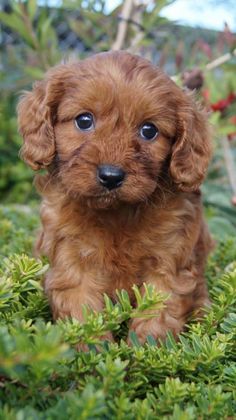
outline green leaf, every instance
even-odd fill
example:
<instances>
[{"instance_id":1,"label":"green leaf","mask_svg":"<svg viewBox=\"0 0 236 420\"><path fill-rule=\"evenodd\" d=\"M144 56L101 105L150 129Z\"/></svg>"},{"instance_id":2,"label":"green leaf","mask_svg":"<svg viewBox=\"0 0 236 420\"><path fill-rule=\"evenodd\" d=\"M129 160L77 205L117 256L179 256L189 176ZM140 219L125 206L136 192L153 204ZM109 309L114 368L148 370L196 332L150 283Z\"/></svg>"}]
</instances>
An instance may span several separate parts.
<instances>
[{"instance_id":1,"label":"green leaf","mask_svg":"<svg viewBox=\"0 0 236 420\"><path fill-rule=\"evenodd\" d=\"M27 3L27 9L29 16L32 22L35 17L37 12L37 0L28 0Z\"/></svg>"},{"instance_id":2,"label":"green leaf","mask_svg":"<svg viewBox=\"0 0 236 420\"><path fill-rule=\"evenodd\" d=\"M0 21L14 30L24 39L31 48L35 48L35 39L26 26L24 20L19 17L15 14L8 14L4 12L0 12Z\"/></svg>"},{"instance_id":3,"label":"green leaf","mask_svg":"<svg viewBox=\"0 0 236 420\"><path fill-rule=\"evenodd\" d=\"M134 347L140 347L141 345L135 332L134 331L130 331L129 336L129 338L131 342Z\"/></svg>"}]
</instances>

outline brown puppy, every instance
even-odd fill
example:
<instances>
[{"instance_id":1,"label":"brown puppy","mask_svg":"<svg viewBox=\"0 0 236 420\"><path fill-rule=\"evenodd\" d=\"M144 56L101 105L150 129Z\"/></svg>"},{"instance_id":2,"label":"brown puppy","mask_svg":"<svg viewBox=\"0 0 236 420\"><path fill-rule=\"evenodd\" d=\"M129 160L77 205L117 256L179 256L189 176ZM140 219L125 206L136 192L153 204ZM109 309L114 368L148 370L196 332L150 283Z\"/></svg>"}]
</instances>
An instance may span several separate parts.
<instances>
[{"instance_id":1,"label":"brown puppy","mask_svg":"<svg viewBox=\"0 0 236 420\"><path fill-rule=\"evenodd\" d=\"M35 84L32 92L26 93L20 102L18 110L20 131L24 139L22 158L35 170L46 168L49 174L37 180L37 186L43 197L41 212L43 228L38 243L39 252L49 257L51 268L45 278L45 289L50 301L54 318L69 316L82 320L82 304L87 304L99 312L103 307L103 292L116 299L115 289L125 288L132 298L132 287L135 283L143 290L142 283L152 284L159 290L169 294L166 308L153 319L134 319L129 328L135 331L143 343L149 333L156 338L164 338L169 329L176 335L181 331L190 313L201 308L209 302L204 275L204 265L211 246L211 240L203 219L199 187L204 178L211 153L208 125L204 114L198 110L191 97L182 91L160 70L144 59L124 52L110 52L96 55L81 62L60 65L49 71L44 80Z\"/></svg>"}]
</instances>

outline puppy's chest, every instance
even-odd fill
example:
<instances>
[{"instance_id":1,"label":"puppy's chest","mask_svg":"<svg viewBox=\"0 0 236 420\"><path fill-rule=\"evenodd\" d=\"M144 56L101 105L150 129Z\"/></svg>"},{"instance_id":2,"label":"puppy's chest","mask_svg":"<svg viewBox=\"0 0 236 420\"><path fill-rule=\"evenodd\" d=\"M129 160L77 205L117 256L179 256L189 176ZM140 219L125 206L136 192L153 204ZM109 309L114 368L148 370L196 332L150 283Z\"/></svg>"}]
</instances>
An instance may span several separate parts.
<instances>
[{"instance_id":1,"label":"puppy's chest","mask_svg":"<svg viewBox=\"0 0 236 420\"><path fill-rule=\"evenodd\" d=\"M191 202L182 203L176 203L175 208L158 210L152 208L138 219L112 217L104 219L87 217L83 214L73 212L68 220L68 211L60 222L56 237L63 240L62 244L71 263L78 271L82 271L85 275L89 274L97 281L115 282L114 287L127 287L127 282L131 284L146 281L149 275L157 272L162 267L168 266L168 262L181 252L187 240L191 235L191 230L196 223L196 211Z\"/></svg>"},{"instance_id":2,"label":"puppy's chest","mask_svg":"<svg viewBox=\"0 0 236 420\"><path fill-rule=\"evenodd\" d=\"M158 245L152 237L145 237L143 238L133 232L123 230L123 231L111 233L112 232L93 232L93 234L88 232L82 237L78 238L78 256L82 265L85 269L89 269L93 268L103 276L113 279L122 279L126 280L131 279L137 282L139 277L142 276L157 264L158 249Z\"/></svg>"}]
</instances>

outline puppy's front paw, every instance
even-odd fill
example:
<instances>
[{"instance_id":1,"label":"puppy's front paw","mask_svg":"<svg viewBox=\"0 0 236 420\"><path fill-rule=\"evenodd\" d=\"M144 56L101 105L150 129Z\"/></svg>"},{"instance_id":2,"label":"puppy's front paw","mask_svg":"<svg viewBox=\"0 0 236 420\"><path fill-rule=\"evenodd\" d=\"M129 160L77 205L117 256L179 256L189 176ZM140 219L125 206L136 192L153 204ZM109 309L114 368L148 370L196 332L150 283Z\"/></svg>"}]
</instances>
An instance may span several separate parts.
<instances>
[{"instance_id":1,"label":"puppy's front paw","mask_svg":"<svg viewBox=\"0 0 236 420\"><path fill-rule=\"evenodd\" d=\"M183 321L181 321L169 316L170 315L162 313L158 316L150 319L144 318L137 318L132 321L130 327L129 331L128 344L131 344L130 335L131 331L135 332L137 336L140 343L144 344L148 336L152 336L155 340L161 339L165 339L168 331L172 332L174 336L177 336L181 331L183 327Z\"/></svg>"}]
</instances>

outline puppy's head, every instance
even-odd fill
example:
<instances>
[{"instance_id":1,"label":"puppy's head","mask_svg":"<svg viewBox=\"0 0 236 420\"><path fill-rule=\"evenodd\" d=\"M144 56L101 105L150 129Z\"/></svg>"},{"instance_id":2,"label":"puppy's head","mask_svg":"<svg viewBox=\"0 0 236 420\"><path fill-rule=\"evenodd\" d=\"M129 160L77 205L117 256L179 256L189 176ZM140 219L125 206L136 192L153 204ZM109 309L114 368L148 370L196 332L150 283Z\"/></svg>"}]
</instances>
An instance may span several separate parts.
<instances>
[{"instance_id":1,"label":"puppy's head","mask_svg":"<svg viewBox=\"0 0 236 420\"><path fill-rule=\"evenodd\" d=\"M111 52L96 55L81 62L61 65L49 71L44 80L35 84L32 92L26 93L18 105L19 126L24 142L21 152L23 159L35 170L42 168L54 168L56 180L62 186L65 193L75 199L79 199L96 208L108 208L123 202L132 204L142 202L163 188L168 183L184 191L194 191L199 187L205 175L211 152L208 128L205 117L196 107L191 98L181 91L168 77L146 60L123 52Z\"/></svg>"}]
</instances>

